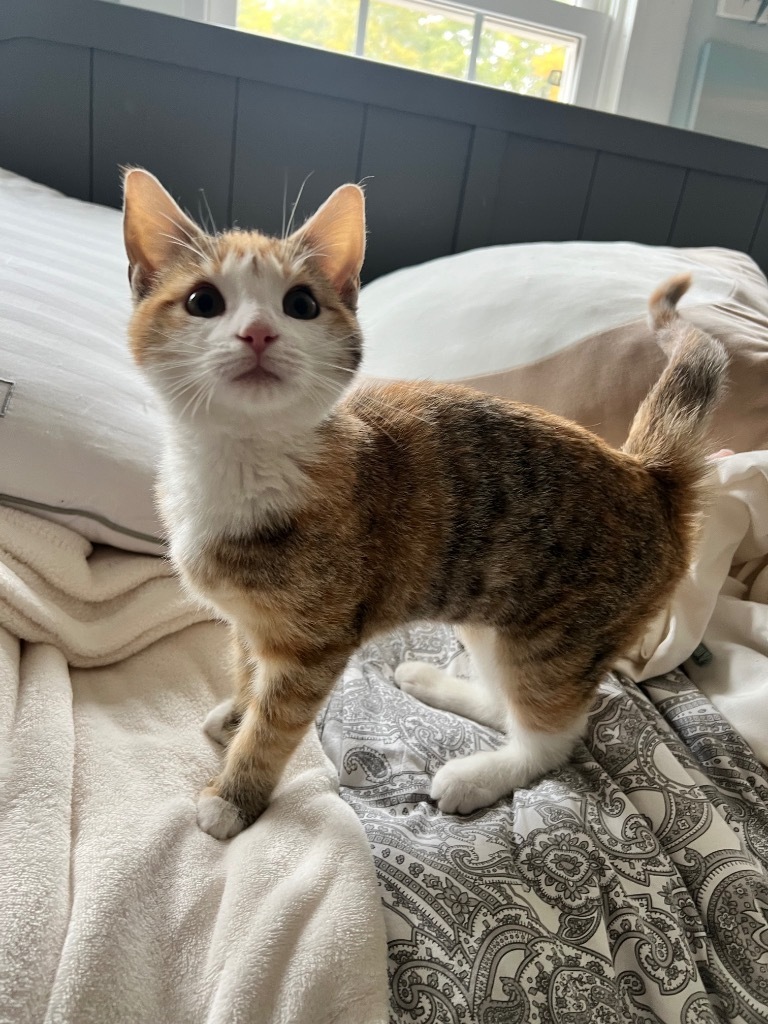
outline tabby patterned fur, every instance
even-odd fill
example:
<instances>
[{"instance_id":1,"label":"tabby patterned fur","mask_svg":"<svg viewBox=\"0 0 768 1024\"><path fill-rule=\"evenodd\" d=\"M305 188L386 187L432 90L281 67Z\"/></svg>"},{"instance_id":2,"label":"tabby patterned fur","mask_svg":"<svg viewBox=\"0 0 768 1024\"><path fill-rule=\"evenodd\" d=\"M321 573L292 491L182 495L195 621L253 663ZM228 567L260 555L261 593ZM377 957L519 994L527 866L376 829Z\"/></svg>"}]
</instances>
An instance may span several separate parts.
<instances>
[{"instance_id":1,"label":"tabby patterned fur","mask_svg":"<svg viewBox=\"0 0 768 1024\"><path fill-rule=\"evenodd\" d=\"M135 306L129 333L133 356L160 400L167 422L158 492L173 562L186 586L232 625L236 696L210 714L206 731L226 745L224 766L198 800L198 823L221 840L252 824L264 810L281 773L355 649L372 635L422 618L454 624L471 655L479 678L470 686L419 662L400 665L395 681L418 698L498 727L509 735L504 748L450 761L433 778L432 796L442 811L466 813L487 805L566 761L582 731L600 677L639 640L650 619L665 605L691 562L706 473L704 430L723 388L727 361L721 345L679 318L674 307L690 282L683 276L664 284L651 300L652 318L671 361L638 412L623 451L615 451L585 429L539 410L443 383L354 383L363 345L355 313L365 236L363 195L355 185L341 186L303 227L282 239L242 230L208 235L188 218L151 174L135 168L125 176L125 234Z\"/></svg>"}]
</instances>

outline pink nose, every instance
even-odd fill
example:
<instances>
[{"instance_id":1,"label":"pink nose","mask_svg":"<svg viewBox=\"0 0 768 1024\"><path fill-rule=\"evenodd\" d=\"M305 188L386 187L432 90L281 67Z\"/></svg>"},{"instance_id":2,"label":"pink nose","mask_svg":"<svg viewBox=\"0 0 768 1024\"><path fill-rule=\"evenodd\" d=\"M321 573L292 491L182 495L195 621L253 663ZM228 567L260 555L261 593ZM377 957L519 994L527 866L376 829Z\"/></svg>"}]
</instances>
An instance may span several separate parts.
<instances>
[{"instance_id":1,"label":"pink nose","mask_svg":"<svg viewBox=\"0 0 768 1024\"><path fill-rule=\"evenodd\" d=\"M278 336L274 331L272 327L261 322L254 322L238 334L238 338L251 346L255 353L259 354L263 352L268 345L276 341Z\"/></svg>"}]
</instances>

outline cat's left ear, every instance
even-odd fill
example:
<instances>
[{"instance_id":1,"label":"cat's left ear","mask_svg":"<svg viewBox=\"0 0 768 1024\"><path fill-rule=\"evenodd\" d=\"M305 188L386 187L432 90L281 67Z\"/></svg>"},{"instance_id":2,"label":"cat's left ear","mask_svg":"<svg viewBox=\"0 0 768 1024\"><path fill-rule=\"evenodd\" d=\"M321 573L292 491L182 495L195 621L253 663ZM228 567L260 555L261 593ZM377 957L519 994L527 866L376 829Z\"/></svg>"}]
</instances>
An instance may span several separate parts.
<instances>
[{"instance_id":1,"label":"cat's left ear","mask_svg":"<svg viewBox=\"0 0 768 1024\"><path fill-rule=\"evenodd\" d=\"M151 286L152 280L185 249L200 249L205 234L180 208L154 175L139 167L124 171L124 240L129 262L129 278L134 292L141 297Z\"/></svg>"},{"instance_id":2,"label":"cat's left ear","mask_svg":"<svg viewBox=\"0 0 768 1024\"><path fill-rule=\"evenodd\" d=\"M338 188L303 226L292 237L309 246L315 254L315 259L322 271L345 302L351 306L355 307L360 284L360 277L365 251L365 215L364 196L361 188L353 184L347 184Z\"/></svg>"}]
</instances>

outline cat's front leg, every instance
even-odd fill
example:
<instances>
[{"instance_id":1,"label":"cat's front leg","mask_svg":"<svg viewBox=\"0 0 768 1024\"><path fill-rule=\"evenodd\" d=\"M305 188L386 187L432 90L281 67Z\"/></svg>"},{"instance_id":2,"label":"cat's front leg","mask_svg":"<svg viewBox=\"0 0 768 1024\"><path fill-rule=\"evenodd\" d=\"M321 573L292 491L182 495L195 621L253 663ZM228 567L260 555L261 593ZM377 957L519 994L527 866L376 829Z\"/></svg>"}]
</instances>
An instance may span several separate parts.
<instances>
[{"instance_id":1,"label":"cat's front leg","mask_svg":"<svg viewBox=\"0 0 768 1024\"><path fill-rule=\"evenodd\" d=\"M227 747L242 719L242 710L238 707L237 700L233 697L222 702L213 709L206 717L203 723L203 731L210 739L219 744Z\"/></svg>"},{"instance_id":2,"label":"cat's front leg","mask_svg":"<svg viewBox=\"0 0 768 1024\"><path fill-rule=\"evenodd\" d=\"M232 664L234 683L234 696L216 706L206 717L203 724L203 730L210 739L226 747L232 738L241 721L252 695L252 682L257 664L251 654L249 644L238 632L235 627L231 627L231 638Z\"/></svg>"},{"instance_id":3,"label":"cat's front leg","mask_svg":"<svg viewBox=\"0 0 768 1024\"><path fill-rule=\"evenodd\" d=\"M275 662L265 659L260 661L252 681L252 694L241 721L227 749L223 771L201 793L198 801L197 820L201 829L218 839L229 839L252 824L264 811L287 762L309 727L344 667L351 651L334 653L304 661L288 657Z\"/></svg>"}]
</instances>

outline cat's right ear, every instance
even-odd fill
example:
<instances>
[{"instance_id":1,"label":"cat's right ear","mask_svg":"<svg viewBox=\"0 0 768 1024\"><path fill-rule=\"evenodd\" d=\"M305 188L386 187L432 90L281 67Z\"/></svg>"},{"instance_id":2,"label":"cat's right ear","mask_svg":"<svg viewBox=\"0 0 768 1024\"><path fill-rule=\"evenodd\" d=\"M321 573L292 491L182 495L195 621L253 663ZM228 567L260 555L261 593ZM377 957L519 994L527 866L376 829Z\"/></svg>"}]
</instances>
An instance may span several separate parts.
<instances>
[{"instance_id":1,"label":"cat's right ear","mask_svg":"<svg viewBox=\"0 0 768 1024\"><path fill-rule=\"evenodd\" d=\"M123 176L124 199L124 240L129 263L129 279L134 293L140 297L148 290L154 277L178 254L179 247L199 249L204 236L202 231L180 208L154 175L140 168L126 169Z\"/></svg>"}]
</instances>

